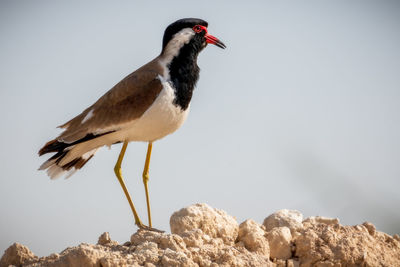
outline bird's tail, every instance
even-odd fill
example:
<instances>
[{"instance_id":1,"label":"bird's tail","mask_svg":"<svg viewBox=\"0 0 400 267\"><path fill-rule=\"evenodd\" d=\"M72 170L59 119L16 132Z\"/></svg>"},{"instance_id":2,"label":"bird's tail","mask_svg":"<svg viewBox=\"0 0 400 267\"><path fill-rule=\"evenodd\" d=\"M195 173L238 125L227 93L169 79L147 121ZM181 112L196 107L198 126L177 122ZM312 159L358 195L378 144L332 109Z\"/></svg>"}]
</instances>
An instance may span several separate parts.
<instances>
[{"instance_id":1,"label":"bird's tail","mask_svg":"<svg viewBox=\"0 0 400 267\"><path fill-rule=\"evenodd\" d=\"M96 152L97 148L91 150L81 155L74 157L66 162L66 158L74 147L75 147L76 143L69 144L55 139L50 141L43 146L38 153L40 157L45 154L55 152L55 154L42 164L39 168L39 170L47 170L48 175L53 179L57 178L65 174L67 179L69 177L79 169L81 169L93 156Z\"/></svg>"}]
</instances>

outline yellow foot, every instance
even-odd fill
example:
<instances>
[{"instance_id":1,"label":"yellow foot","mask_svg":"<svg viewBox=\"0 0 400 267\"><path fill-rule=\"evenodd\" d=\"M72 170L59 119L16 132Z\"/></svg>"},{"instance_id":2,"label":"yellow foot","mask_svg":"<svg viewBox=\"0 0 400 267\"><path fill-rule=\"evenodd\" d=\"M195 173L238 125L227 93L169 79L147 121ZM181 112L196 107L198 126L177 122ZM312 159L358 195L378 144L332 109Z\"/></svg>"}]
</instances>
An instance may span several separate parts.
<instances>
[{"instance_id":1,"label":"yellow foot","mask_svg":"<svg viewBox=\"0 0 400 267\"><path fill-rule=\"evenodd\" d=\"M160 233L164 233L166 231L159 230L155 228L150 227L145 225L140 222L141 223L136 223L136 224L140 230L144 230L156 232Z\"/></svg>"}]
</instances>

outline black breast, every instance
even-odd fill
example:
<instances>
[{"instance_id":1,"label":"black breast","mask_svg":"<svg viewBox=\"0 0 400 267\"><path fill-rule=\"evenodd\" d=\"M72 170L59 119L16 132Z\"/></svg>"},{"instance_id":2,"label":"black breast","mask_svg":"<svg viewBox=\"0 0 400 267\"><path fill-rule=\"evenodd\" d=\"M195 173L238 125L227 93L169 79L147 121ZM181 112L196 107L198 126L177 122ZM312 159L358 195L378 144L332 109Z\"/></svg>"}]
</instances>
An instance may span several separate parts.
<instances>
[{"instance_id":1,"label":"black breast","mask_svg":"<svg viewBox=\"0 0 400 267\"><path fill-rule=\"evenodd\" d=\"M199 73L200 69L197 64L197 57L199 53L203 48L203 40L201 36L195 36L192 40L181 48L179 54L175 57L173 59L169 65L169 70L170 78L173 87L175 91L175 97L174 104L180 107L185 111L188 107L192 97L193 91L199 77Z\"/></svg>"}]
</instances>

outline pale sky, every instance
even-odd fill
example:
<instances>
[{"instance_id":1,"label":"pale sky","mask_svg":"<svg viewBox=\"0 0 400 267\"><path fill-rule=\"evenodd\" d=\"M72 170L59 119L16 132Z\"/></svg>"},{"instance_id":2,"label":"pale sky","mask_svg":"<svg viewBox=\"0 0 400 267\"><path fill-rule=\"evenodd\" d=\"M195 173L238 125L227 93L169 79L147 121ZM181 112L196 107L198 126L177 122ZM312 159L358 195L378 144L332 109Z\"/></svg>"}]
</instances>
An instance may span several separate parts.
<instances>
[{"instance_id":1,"label":"pale sky","mask_svg":"<svg viewBox=\"0 0 400 267\"><path fill-rule=\"evenodd\" d=\"M48 141L61 133L56 127L80 113L125 76L158 55L161 49L162 35L167 25L183 17L197 17L209 21L209 33L221 39L228 47L224 50L209 45L199 56L200 80L194 94L188 119L182 128L154 144L150 172L150 190L154 227L169 231L169 217L173 212L191 204L205 202L236 217L239 223L250 217L261 224L266 215L283 208L300 210L305 217L316 215L340 218L342 224L352 225L368 221L389 234L400 233L400 49L400 5L397 1L217 1L47 1L0 1L0 107L2 126L0 133L0 158L2 173L0 181L0 253L15 241L25 244L37 255L43 256L83 242L95 243L102 232L108 231L114 240L125 243L136 230L130 209L113 171L121 145L101 149L85 167L70 178L52 181L37 169L47 157L37 157L37 151ZM145 200L141 175L146 151L146 143L130 143L123 165L123 175L143 221L147 223Z\"/></svg>"}]
</instances>

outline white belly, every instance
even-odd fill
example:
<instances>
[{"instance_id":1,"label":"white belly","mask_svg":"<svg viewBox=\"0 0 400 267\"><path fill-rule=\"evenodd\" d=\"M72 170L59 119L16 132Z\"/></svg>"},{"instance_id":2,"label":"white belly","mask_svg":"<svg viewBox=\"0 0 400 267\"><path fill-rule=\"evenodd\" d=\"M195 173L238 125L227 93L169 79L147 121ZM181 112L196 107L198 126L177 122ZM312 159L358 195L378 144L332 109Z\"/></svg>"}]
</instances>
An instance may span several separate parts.
<instances>
[{"instance_id":1,"label":"white belly","mask_svg":"<svg viewBox=\"0 0 400 267\"><path fill-rule=\"evenodd\" d=\"M190 106L185 110L182 110L180 107L173 104L174 98L174 90L169 83L162 79L163 88L153 104L150 107L140 118L123 130L126 140L131 141L154 141L174 132L181 126L186 119L189 112Z\"/></svg>"}]
</instances>

